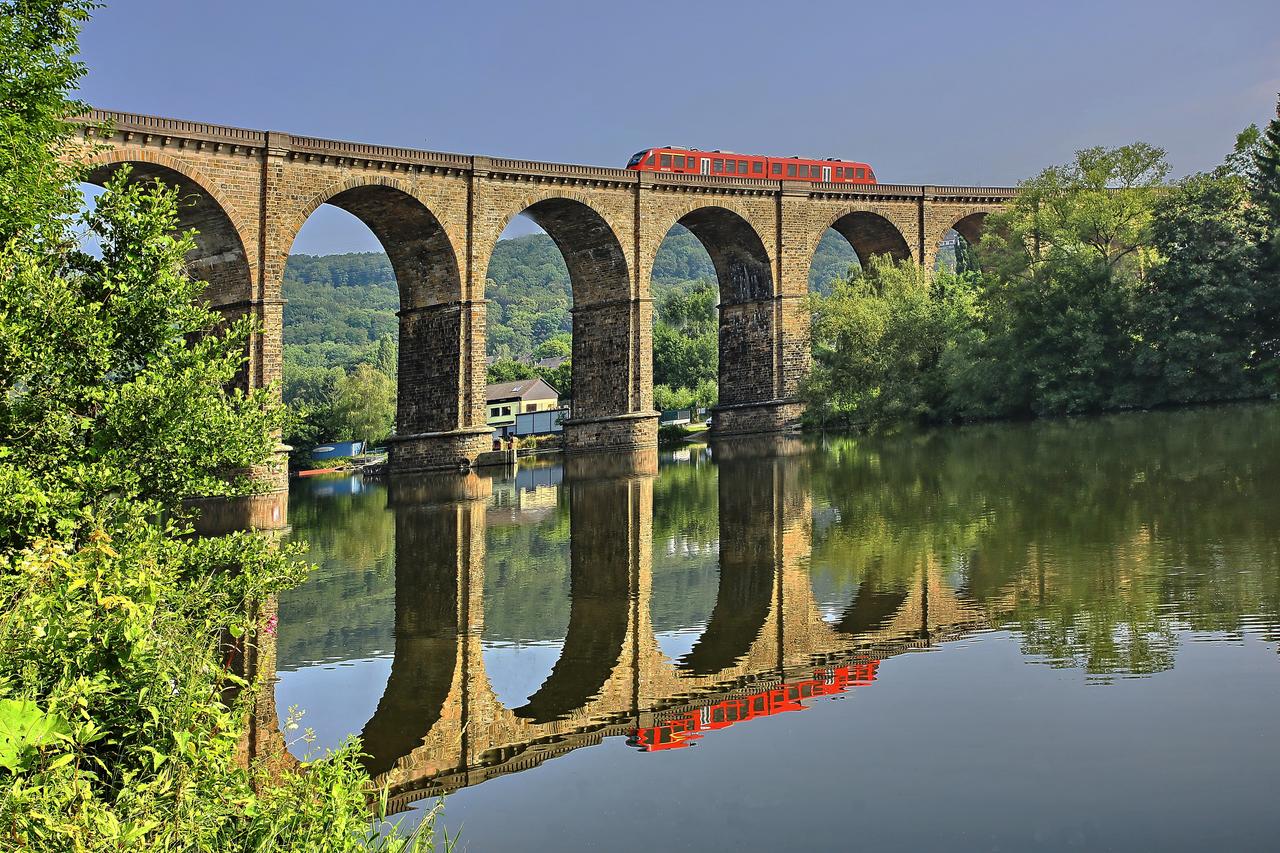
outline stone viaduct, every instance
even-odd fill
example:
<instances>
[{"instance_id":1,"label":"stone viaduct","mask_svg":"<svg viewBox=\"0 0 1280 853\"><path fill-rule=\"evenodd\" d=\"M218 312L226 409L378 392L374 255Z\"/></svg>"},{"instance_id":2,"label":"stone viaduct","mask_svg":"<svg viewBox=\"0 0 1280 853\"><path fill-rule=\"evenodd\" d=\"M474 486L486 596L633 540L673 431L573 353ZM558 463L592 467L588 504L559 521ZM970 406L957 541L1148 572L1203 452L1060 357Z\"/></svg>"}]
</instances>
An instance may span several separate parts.
<instances>
[{"instance_id":1,"label":"stone viaduct","mask_svg":"<svg viewBox=\"0 0 1280 853\"><path fill-rule=\"evenodd\" d=\"M824 620L814 599L808 566L812 543L812 495L794 458L716 455L724 475L718 480L720 590L704 631L688 653L673 661L661 651L651 620L653 486L656 454L613 458L608 472L594 459L575 470L571 459L560 488L568 492L570 519L570 615L561 655L543 684L518 707L504 707L486 676L483 649L486 510L492 481L473 472L448 479L392 479L390 500L396 515L396 592L394 661L380 702L360 733L375 781L389 786L393 811L417 799L527 768L610 735L628 735L699 708L803 680L840 664L866 664L986 626L987 611L956 596L939 565L922 563L904 586L867 580L838 617ZM257 716L259 755L291 761L280 742L277 712L269 684Z\"/></svg>"},{"instance_id":2,"label":"stone viaduct","mask_svg":"<svg viewBox=\"0 0 1280 853\"><path fill-rule=\"evenodd\" d=\"M719 436L789 429L801 412L796 393L809 361L808 273L817 243L829 226L844 236L862 259L882 253L932 266L940 240L953 228L971 240L979 236L985 216L1009 201L1011 189L880 184L864 186L645 173L612 168L521 161L369 145L117 112L95 111L81 120L91 182L102 183L127 163L135 179L157 179L181 189L183 226L199 230L189 269L206 283L209 302L227 317L253 316L261 329L250 344L245 381L251 387L268 387L282 378L283 271L294 239L312 212L326 202L354 214L374 232L390 258L400 290L399 404L390 465L398 471L466 467L490 444L485 405L485 283L489 258L508 221L523 212L549 233L563 255L572 280L574 399L565 430L566 450L632 450L656 445L657 414L653 406L650 274L659 245L676 222L694 232L712 258L720 288L720 402L715 421Z\"/></svg>"}]
</instances>

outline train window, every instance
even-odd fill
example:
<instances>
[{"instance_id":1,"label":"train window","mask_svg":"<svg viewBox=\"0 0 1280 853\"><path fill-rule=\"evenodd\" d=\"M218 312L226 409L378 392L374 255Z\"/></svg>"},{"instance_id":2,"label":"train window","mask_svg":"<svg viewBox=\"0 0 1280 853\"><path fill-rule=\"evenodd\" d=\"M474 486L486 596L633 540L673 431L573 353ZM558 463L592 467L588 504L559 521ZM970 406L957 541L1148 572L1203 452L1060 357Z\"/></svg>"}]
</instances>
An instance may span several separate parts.
<instances>
[{"instance_id":1,"label":"train window","mask_svg":"<svg viewBox=\"0 0 1280 853\"><path fill-rule=\"evenodd\" d=\"M772 174L777 175L782 175L782 163L772 163Z\"/></svg>"},{"instance_id":2,"label":"train window","mask_svg":"<svg viewBox=\"0 0 1280 853\"><path fill-rule=\"evenodd\" d=\"M857 169L857 178L865 178L866 174L865 169L861 167Z\"/></svg>"},{"instance_id":3,"label":"train window","mask_svg":"<svg viewBox=\"0 0 1280 853\"><path fill-rule=\"evenodd\" d=\"M809 165L799 165L799 177L809 177Z\"/></svg>"},{"instance_id":4,"label":"train window","mask_svg":"<svg viewBox=\"0 0 1280 853\"><path fill-rule=\"evenodd\" d=\"M672 156L669 154L662 154L660 158L660 163L661 167L666 168L670 168L672 164Z\"/></svg>"},{"instance_id":5,"label":"train window","mask_svg":"<svg viewBox=\"0 0 1280 853\"><path fill-rule=\"evenodd\" d=\"M844 169L841 167L835 167L835 175L837 179L843 179L844 175Z\"/></svg>"},{"instance_id":6,"label":"train window","mask_svg":"<svg viewBox=\"0 0 1280 853\"><path fill-rule=\"evenodd\" d=\"M731 160L727 160L725 170L727 174L736 174L736 166L735 161Z\"/></svg>"},{"instance_id":7,"label":"train window","mask_svg":"<svg viewBox=\"0 0 1280 853\"><path fill-rule=\"evenodd\" d=\"M718 173L724 173L724 161L721 159L713 159L712 163L713 167L713 172Z\"/></svg>"},{"instance_id":8,"label":"train window","mask_svg":"<svg viewBox=\"0 0 1280 853\"><path fill-rule=\"evenodd\" d=\"M787 177L795 177L797 173L797 168L795 164L787 164Z\"/></svg>"},{"instance_id":9,"label":"train window","mask_svg":"<svg viewBox=\"0 0 1280 853\"><path fill-rule=\"evenodd\" d=\"M738 160L739 174L747 174L748 170L748 164L746 160Z\"/></svg>"},{"instance_id":10,"label":"train window","mask_svg":"<svg viewBox=\"0 0 1280 853\"><path fill-rule=\"evenodd\" d=\"M752 170L753 174L764 174L764 165L763 161L754 161L752 165Z\"/></svg>"},{"instance_id":11,"label":"train window","mask_svg":"<svg viewBox=\"0 0 1280 853\"><path fill-rule=\"evenodd\" d=\"M646 165L651 166L655 165L656 157L656 153L650 153L646 161Z\"/></svg>"},{"instance_id":12,"label":"train window","mask_svg":"<svg viewBox=\"0 0 1280 853\"><path fill-rule=\"evenodd\" d=\"M674 155L674 164L676 168L685 168L685 155Z\"/></svg>"}]
</instances>

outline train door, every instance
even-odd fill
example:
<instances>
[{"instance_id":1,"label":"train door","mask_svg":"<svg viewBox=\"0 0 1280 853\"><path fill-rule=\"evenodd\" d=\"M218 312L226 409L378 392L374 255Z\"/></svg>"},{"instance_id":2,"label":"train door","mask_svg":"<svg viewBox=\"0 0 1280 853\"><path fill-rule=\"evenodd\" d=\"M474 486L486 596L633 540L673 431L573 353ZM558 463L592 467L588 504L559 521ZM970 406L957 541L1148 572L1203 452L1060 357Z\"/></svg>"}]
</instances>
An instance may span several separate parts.
<instances>
[{"instance_id":1,"label":"train door","mask_svg":"<svg viewBox=\"0 0 1280 853\"><path fill-rule=\"evenodd\" d=\"M700 158L700 173L703 175L711 175L711 158Z\"/></svg>"},{"instance_id":2,"label":"train door","mask_svg":"<svg viewBox=\"0 0 1280 853\"><path fill-rule=\"evenodd\" d=\"M822 182L832 182L832 167L828 166L822 166Z\"/></svg>"}]
</instances>

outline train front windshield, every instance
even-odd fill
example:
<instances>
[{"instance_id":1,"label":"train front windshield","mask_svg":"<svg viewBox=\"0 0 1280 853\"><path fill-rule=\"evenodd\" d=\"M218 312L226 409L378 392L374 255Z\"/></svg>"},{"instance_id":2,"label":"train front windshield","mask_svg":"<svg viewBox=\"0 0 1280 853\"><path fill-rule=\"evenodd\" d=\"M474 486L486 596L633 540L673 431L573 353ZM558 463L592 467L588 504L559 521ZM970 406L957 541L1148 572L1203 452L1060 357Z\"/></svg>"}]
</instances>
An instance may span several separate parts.
<instances>
[{"instance_id":1,"label":"train front windshield","mask_svg":"<svg viewBox=\"0 0 1280 853\"><path fill-rule=\"evenodd\" d=\"M644 158L649 152L646 150L637 153L631 158L628 164L628 167L639 165Z\"/></svg>"}]
</instances>

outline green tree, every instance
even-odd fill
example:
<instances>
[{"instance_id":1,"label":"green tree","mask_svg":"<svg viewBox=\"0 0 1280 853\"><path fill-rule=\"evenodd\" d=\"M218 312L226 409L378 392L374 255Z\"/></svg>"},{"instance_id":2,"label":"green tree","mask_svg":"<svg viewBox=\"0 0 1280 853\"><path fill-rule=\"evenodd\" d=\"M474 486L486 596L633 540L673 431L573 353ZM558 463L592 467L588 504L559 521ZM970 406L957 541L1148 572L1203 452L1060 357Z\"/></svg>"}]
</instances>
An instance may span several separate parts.
<instances>
[{"instance_id":1,"label":"green tree","mask_svg":"<svg viewBox=\"0 0 1280 853\"><path fill-rule=\"evenodd\" d=\"M1157 261L1151 231L1155 208L1168 169L1162 150L1142 143L1112 149L1092 148L1079 152L1071 165L1051 168L1021 185L1021 192L1006 211L989 216L980 254L984 276L982 314L985 319L982 349L970 353L971 366L955 402L959 411L970 416L1060 414L1129 406L1143 400L1132 371L1135 360L1134 306Z\"/></svg>"},{"instance_id":2,"label":"green tree","mask_svg":"<svg viewBox=\"0 0 1280 853\"><path fill-rule=\"evenodd\" d=\"M972 282L942 269L932 275L912 261L895 262L887 256L878 256L848 280L833 282L830 295L812 294L814 367L803 388L811 420L838 425L874 425L900 420L930 420L945 413L950 359L976 321Z\"/></svg>"},{"instance_id":3,"label":"green tree","mask_svg":"<svg viewBox=\"0 0 1280 853\"><path fill-rule=\"evenodd\" d=\"M562 406L567 399L571 399L573 394L572 375L572 359L567 359L553 369L536 368L537 375L556 389Z\"/></svg>"},{"instance_id":4,"label":"green tree","mask_svg":"<svg viewBox=\"0 0 1280 853\"><path fill-rule=\"evenodd\" d=\"M84 71L74 60L77 34L92 5L84 0L0 0L0 334L0 602L0 727L7 733L0 751L0 823L6 848L41 850L359 850L400 843L372 836L366 804L369 784L352 743L303 772L274 775L236 762L249 714L247 684L228 668L225 641L261 629L258 604L300 576L293 553L256 534L192 540L182 502L195 495L246 493L254 484L233 471L272 459L284 411L270 393L226 391L243 364L249 323L227 323L198 301L204 286L185 275L192 236L177 233L178 191L157 185L129 185L126 171L113 180L83 226L101 245L101 258L81 253L72 223L79 167L70 163L75 130L66 120L83 109L65 97Z\"/></svg>"},{"instance_id":5,"label":"green tree","mask_svg":"<svg viewBox=\"0 0 1280 853\"><path fill-rule=\"evenodd\" d=\"M349 373L342 376L335 382L331 403L331 421L336 438L360 440L373 444L381 441L391 434L394 425L396 410L395 384L393 380L369 364L361 364Z\"/></svg>"},{"instance_id":6,"label":"green tree","mask_svg":"<svg viewBox=\"0 0 1280 853\"><path fill-rule=\"evenodd\" d=\"M534 378L536 373L533 367L526 363L510 359L501 359L489 365L487 369L487 380L490 384Z\"/></svg>"},{"instance_id":7,"label":"green tree","mask_svg":"<svg viewBox=\"0 0 1280 853\"><path fill-rule=\"evenodd\" d=\"M556 357L569 357L572 353L572 339L569 333L560 333L544 341L533 349L533 359L538 360Z\"/></svg>"},{"instance_id":8,"label":"green tree","mask_svg":"<svg viewBox=\"0 0 1280 853\"><path fill-rule=\"evenodd\" d=\"M1257 331L1254 364L1264 375L1265 387L1273 394L1280 393L1280 98L1278 98L1277 113L1251 148L1254 155L1250 185L1257 225L1261 232L1260 237L1258 277Z\"/></svg>"},{"instance_id":9,"label":"green tree","mask_svg":"<svg viewBox=\"0 0 1280 853\"><path fill-rule=\"evenodd\" d=\"M1261 389L1252 361L1256 338L1255 321L1259 299L1256 241L1248 213L1248 188L1244 176L1222 168L1213 173L1191 176L1160 198L1155 207L1152 234L1153 245L1162 260L1139 295L1135 308L1135 330L1143 342L1137 353L1139 374L1144 386L1144 401L1151 403L1205 401L1257 395Z\"/></svg>"}]
</instances>

